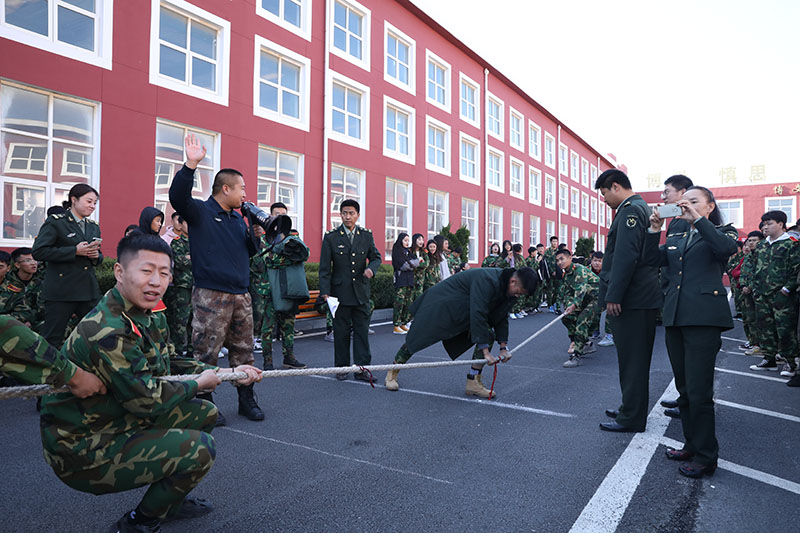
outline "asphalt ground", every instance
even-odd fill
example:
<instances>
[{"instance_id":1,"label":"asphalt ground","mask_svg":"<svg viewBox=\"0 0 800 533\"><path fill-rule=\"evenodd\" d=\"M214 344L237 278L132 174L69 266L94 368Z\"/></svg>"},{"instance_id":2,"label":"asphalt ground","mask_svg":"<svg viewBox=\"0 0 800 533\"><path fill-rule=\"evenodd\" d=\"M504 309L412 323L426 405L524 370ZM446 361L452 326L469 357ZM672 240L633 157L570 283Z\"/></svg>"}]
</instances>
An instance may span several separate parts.
<instances>
[{"instance_id":1,"label":"asphalt ground","mask_svg":"<svg viewBox=\"0 0 800 533\"><path fill-rule=\"evenodd\" d=\"M465 397L466 367L408 370L400 373L401 392L384 391L382 373L375 388L352 379L340 383L332 377L297 377L266 380L255 389L267 420L253 423L236 414L236 392L224 383L215 397L229 424L214 431L218 453L214 467L192 494L212 500L216 511L202 518L164 525L163 531L485 531L776 532L796 531L800 498L800 462L797 455L800 417L800 389L786 387L777 372L757 373L747 370L758 359L742 355L735 340L723 340L716 379L717 423L721 462L716 474L698 481L679 476L676 463L664 458L665 444L683 439L679 421L666 418L656 403L662 397L673 398L672 376L663 340L663 328L658 328L650 379L651 414L647 432L635 435L601 432L597 424L606 420L602 410L619 406L620 397L615 347L599 348L579 368L562 369L568 343L564 327L557 323L499 367L496 384L497 399L489 402ZM62 485L43 460L36 413L33 400L6 400L0 410L0 513L3 531L104 532L124 512L136 506L145 489L104 496L82 494ZM296 357L310 366L333 366L333 345L310 332L296 340ZM403 338L391 333L391 325L376 325L370 340L375 364L390 363ZM512 322L510 346L517 346L555 317L543 312ZM411 362L448 360L441 344L414 355ZM740 321L725 337L743 339ZM483 382L491 383L491 371L486 369Z\"/></svg>"}]
</instances>

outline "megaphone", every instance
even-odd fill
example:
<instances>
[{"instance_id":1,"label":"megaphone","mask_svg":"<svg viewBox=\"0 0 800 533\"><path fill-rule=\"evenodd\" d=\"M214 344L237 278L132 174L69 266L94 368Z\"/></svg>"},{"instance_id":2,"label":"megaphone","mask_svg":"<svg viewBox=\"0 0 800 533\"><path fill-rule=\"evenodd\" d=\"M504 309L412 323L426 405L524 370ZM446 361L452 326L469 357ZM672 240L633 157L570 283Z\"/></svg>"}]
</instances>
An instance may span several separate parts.
<instances>
[{"instance_id":1,"label":"megaphone","mask_svg":"<svg viewBox=\"0 0 800 533\"><path fill-rule=\"evenodd\" d=\"M241 209L243 215L248 217L252 223L256 223L264 229L267 242L273 243L279 235L288 236L292 226L292 219L287 215L270 215L251 202L243 202Z\"/></svg>"}]
</instances>

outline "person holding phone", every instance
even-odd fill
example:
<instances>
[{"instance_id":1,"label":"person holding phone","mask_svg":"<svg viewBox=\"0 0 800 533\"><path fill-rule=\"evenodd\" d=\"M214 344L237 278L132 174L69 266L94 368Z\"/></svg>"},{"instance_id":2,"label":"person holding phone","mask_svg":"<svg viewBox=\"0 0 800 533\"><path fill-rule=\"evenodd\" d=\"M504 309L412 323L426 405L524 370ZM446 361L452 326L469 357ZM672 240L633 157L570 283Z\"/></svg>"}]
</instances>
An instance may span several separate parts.
<instances>
[{"instance_id":1,"label":"person holding phone","mask_svg":"<svg viewBox=\"0 0 800 533\"><path fill-rule=\"evenodd\" d=\"M89 218L96 208L100 194L88 184L77 184L70 189L67 201L62 202L66 212L48 216L34 241L32 252L34 260L48 262L43 285L43 298L46 304L45 309L44 325L41 333L50 344L58 348L62 345L67 324L74 313L80 320L93 308L101 296L94 268L102 263L103 257L100 247L102 242L99 225Z\"/></svg>"}]
</instances>

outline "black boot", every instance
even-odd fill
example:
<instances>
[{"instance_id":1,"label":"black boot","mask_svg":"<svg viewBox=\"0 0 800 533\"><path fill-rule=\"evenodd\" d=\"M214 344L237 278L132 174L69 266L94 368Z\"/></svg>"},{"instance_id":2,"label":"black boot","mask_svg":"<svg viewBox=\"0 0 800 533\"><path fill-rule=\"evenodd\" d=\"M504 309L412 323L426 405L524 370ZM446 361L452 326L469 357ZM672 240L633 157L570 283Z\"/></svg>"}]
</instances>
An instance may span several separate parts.
<instances>
[{"instance_id":1,"label":"black boot","mask_svg":"<svg viewBox=\"0 0 800 533\"><path fill-rule=\"evenodd\" d=\"M265 416L263 412L258 405L255 398L253 388L253 384L246 386L241 386L237 387L239 398L239 408L238 413L253 421L260 421L264 420Z\"/></svg>"},{"instance_id":2,"label":"black boot","mask_svg":"<svg viewBox=\"0 0 800 533\"><path fill-rule=\"evenodd\" d=\"M266 371L272 370L274 369L273 365L272 356L270 355L265 355L264 358L263 369Z\"/></svg>"},{"instance_id":3,"label":"black boot","mask_svg":"<svg viewBox=\"0 0 800 533\"><path fill-rule=\"evenodd\" d=\"M214 404L212 393L196 393L196 398L204 400ZM226 420L222 413L218 407L218 416L214 427L226 426Z\"/></svg>"}]
</instances>

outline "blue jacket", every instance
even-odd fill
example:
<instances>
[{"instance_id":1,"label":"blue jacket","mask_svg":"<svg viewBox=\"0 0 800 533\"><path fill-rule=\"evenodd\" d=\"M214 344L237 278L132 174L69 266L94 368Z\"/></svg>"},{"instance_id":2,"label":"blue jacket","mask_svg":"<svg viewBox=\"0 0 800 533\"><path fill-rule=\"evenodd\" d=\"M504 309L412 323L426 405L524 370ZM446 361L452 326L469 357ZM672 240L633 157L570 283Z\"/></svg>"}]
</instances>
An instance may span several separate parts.
<instances>
[{"instance_id":1,"label":"blue jacket","mask_svg":"<svg viewBox=\"0 0 800 533\"><path fill-rule=\"evenodd\" d=\"M194 180L194 171L184 165L176 174L169 191L169 199L174 209L188 222L191 263L195 286L233 294L242 294L247 292L249 284L249 257L255 254L256 250L243 218L237 211L225 211L212 196L204 201L192 198L191 194Z\"/></svg>"}]
</instances>

